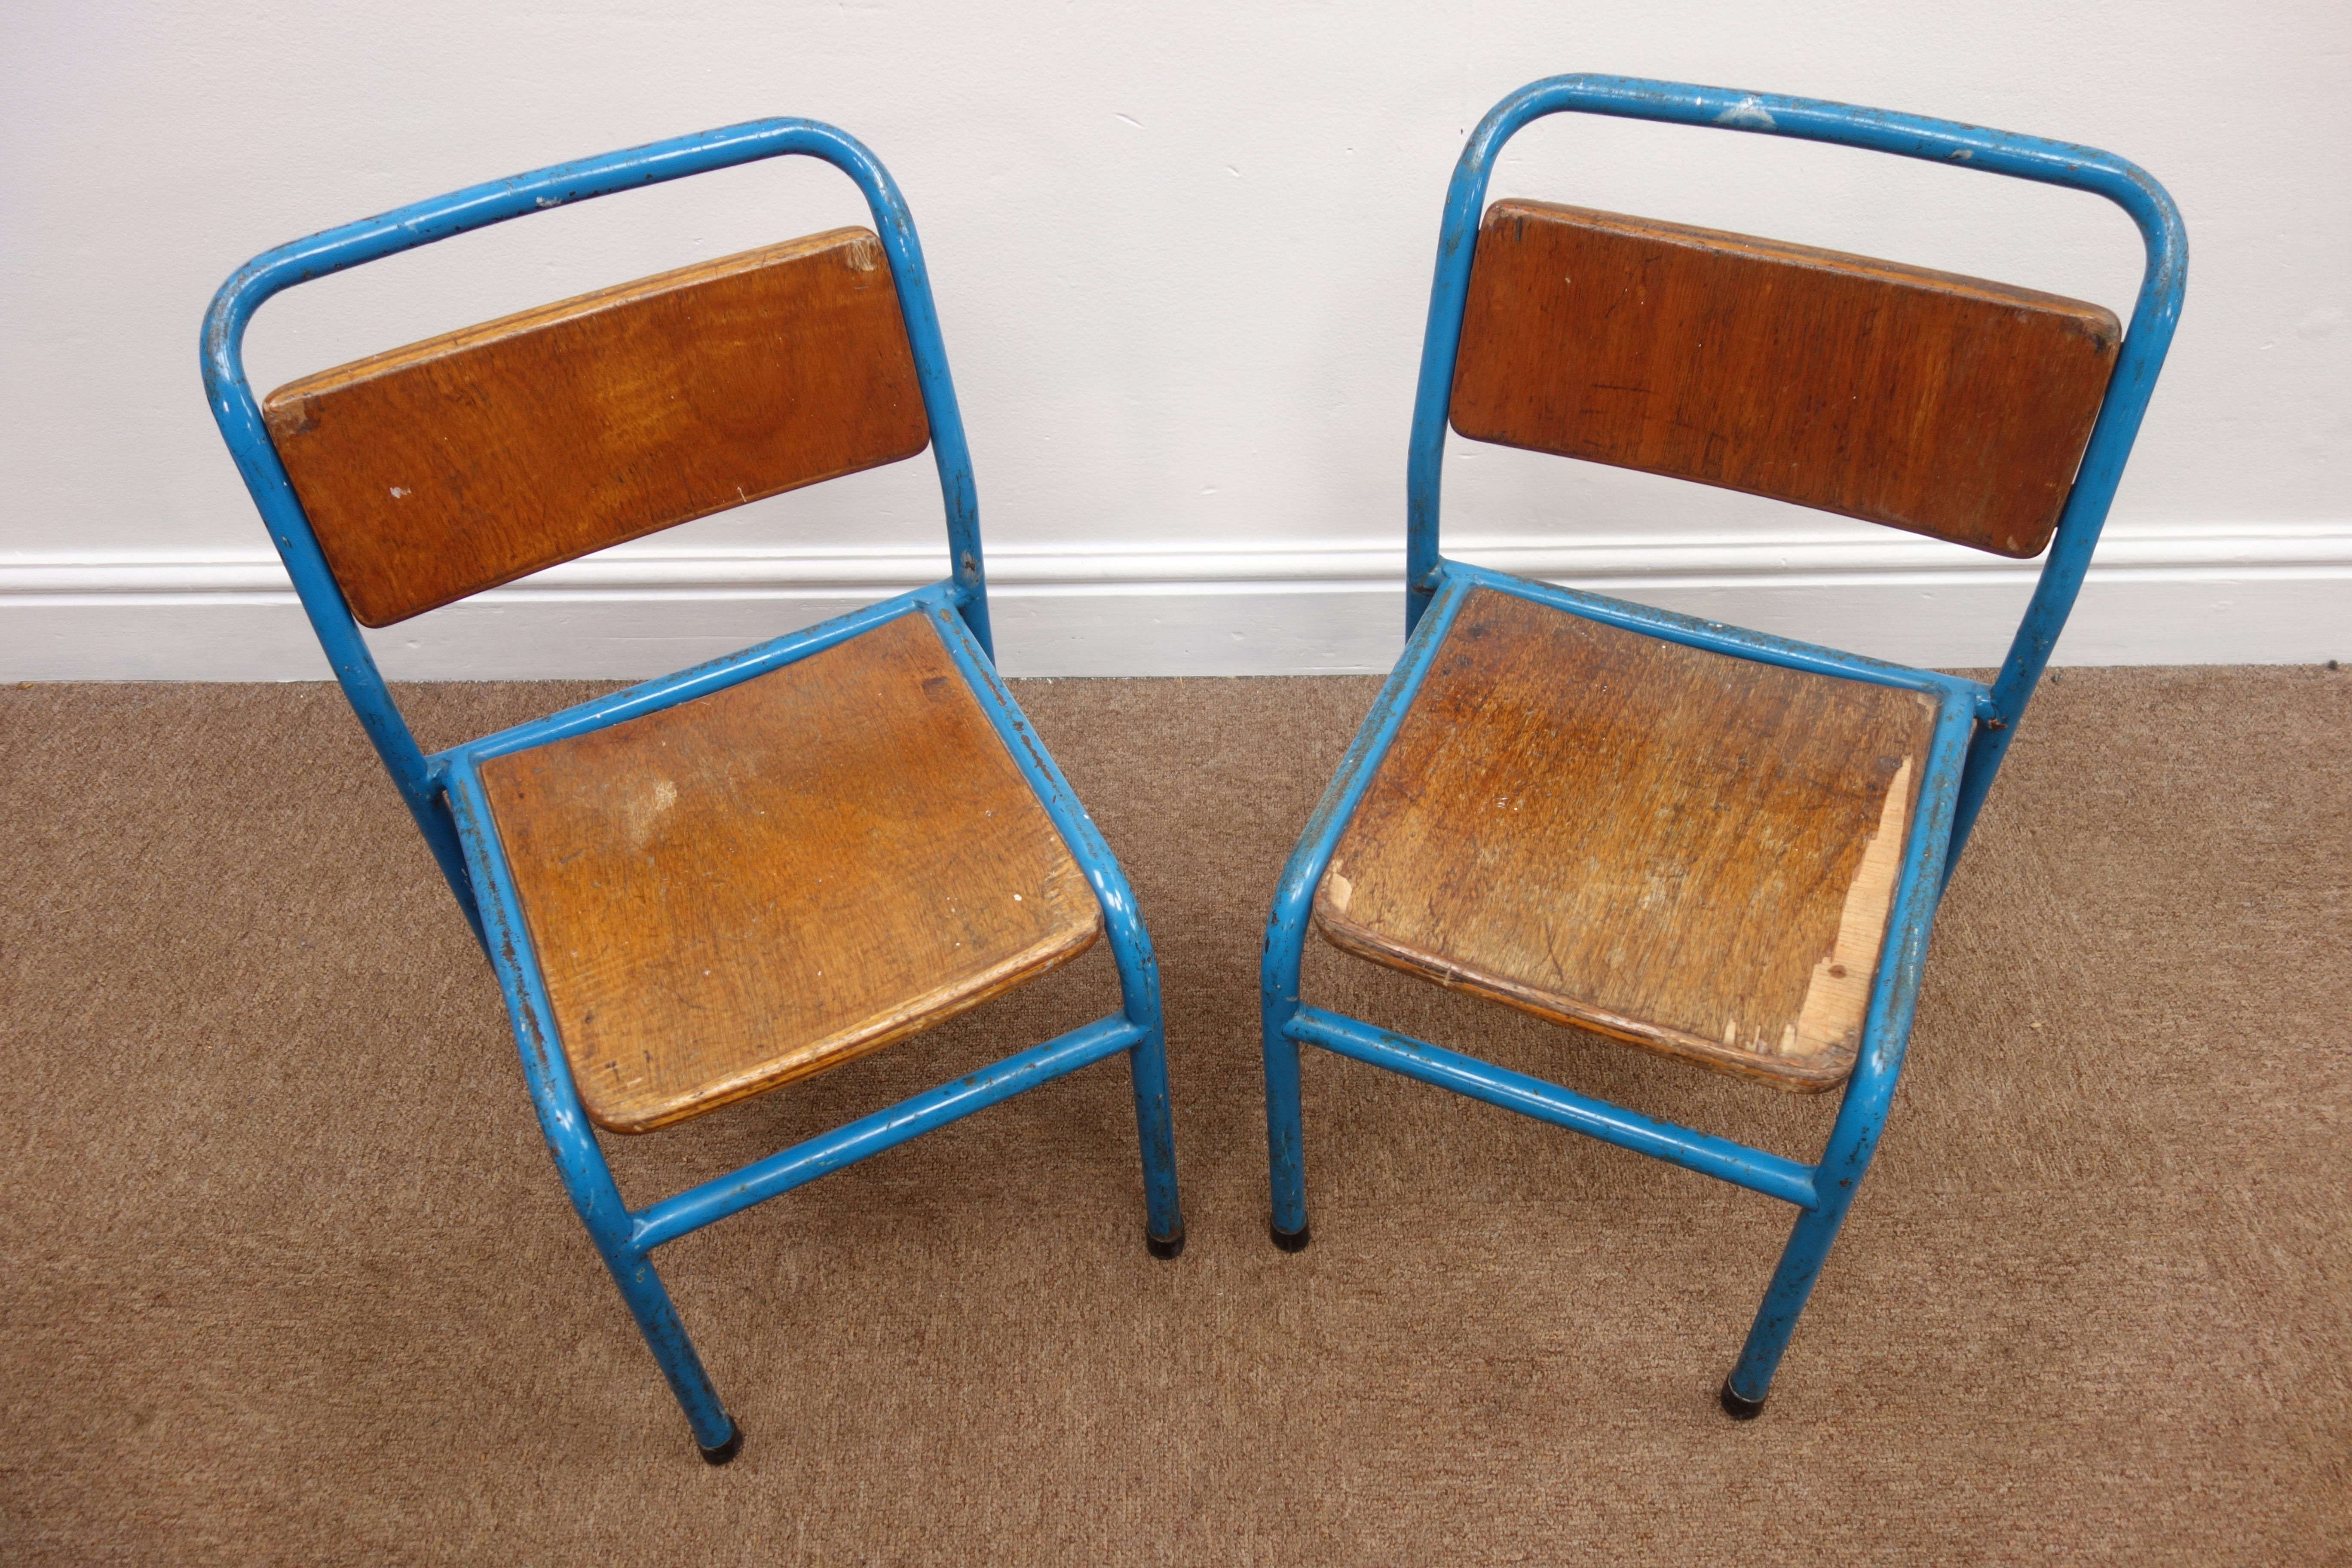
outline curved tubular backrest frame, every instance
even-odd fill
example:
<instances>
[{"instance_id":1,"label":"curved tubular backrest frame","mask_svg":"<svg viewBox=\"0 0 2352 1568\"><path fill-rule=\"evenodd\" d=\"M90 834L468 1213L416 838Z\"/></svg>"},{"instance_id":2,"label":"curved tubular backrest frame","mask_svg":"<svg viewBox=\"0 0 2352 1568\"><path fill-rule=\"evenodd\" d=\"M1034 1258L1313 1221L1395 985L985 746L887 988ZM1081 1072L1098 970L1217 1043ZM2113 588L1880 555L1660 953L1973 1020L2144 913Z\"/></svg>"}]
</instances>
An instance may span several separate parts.
<instances>
[{"instance_id":1,"label":"curved tubular backrest frame","mask_svg":"<svg viewBox=\"0 0 2352 1568\"><path fill-rule=\"evenodd\" d=\"M2149 174L2126 160L2093 149L1948 121L1831 102L1628 78L1570 74L1531 83L1501 100L1472 132L1449 184L1417 391L1409 460L1407 632L1431 602L1438 569L1441 469L1454 365L1478 226L1496 160L1511 137L1534 120L1562 112L1601 114L1837 143L2088 191L2122 206L2140 230L2147 254L2143 280L2107 390L2034 592L1991 693L1993 734L1971 756L1955 829L1955 854L2074 603L2169 345L2180 310L2187 266L2186 231L2171 198Z\"/></svg>"},{"instance_id":2,"label":"curved tubular backrest frame","mask_svg":"<svg viewBox=\"0 0 2352 1568\"><path fill-rule=\"evenodd\" d=\"M426 244L556 206L767 158L796 154L819 158L847 174L864 195L890 267L917 372L945 507L955 601L977 641L992 659L974 479L915 224L887 170L861 142L836 128L814 121L779 118L746 122L482 184L309 237L263 253L235 272L217 291L205 316L200 347L208 402L337 678L479 936L482 928L453 823L440 797L438 769L425 759L392 700L267 433L241 360L244 333L257 308L285 289Z\"/></svg>"}]
</instances>

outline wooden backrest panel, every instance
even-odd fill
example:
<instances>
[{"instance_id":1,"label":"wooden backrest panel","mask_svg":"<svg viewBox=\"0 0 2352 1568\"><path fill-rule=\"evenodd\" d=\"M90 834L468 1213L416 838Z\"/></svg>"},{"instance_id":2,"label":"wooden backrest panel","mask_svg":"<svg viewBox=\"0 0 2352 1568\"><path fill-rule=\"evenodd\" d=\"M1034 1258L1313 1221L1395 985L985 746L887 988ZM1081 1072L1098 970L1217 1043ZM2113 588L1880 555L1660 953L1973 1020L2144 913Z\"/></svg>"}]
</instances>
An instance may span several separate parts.
<instances>
[{"instance_id":1,"label":"wooden backrest panel","mask_svg":"<svg viewBox=\"0 0 2352 1568\"><path fill-rule=\"evenodd\" d=\"M2040 554L2053 530L2092 427L2122 335L2116 318L2100 307L2021 289L1809 247L1549 204L1504 200L1489 207L1478 235L1452 394L1451 423L1467 437L1643 469L1788 500L2021 558Z\"/></svg>"},{"instance_id":2,"label":"wooden backrest panel","mask_svg":"<svg viewBox=\"0 0 2352 1568\"><path fill-rule=\"evenodd\" d=\"M849 227L703 263L443 335L289 384L268 397L263 409L275 445L357 620L381 627L558 563L752 500L915 455L929 443L927 418L884 249L871 231Z\"/></svg>"}]
</instances>

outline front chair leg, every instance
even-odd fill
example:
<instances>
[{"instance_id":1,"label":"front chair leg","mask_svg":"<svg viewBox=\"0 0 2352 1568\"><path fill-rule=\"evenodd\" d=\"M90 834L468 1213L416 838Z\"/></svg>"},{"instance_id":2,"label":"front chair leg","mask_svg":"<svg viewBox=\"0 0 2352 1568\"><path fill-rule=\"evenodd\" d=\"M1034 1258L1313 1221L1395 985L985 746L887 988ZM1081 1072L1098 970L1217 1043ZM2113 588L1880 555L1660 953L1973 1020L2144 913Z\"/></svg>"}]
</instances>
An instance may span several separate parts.
<instances>
[{"instance_id":1,"label":"front chair leg","mask_svg":"<svg viewBox=\"0 0 2352 1568\"><path fill-rule=\"evenodd\" d=\"M1907 1041L1918 973L1918 951L1909 951L1893 995L1874 1002L1880 1019L1866 1037L1814 1177L1816 1205L1799 1215L1739 1355L1718 1395L1725 1413L1738 1420L1752 1419L1761 1412L1779 1363L1874 1154L1885 1123Z\"/></svg>"},{"instance_id":2,"label":"front chair leg","mask_svg":"<svg viewBox=\"0 0 2352 1568\"><path fill-rule=\"evenodd\" d=\"M1755 1318L1741 1354L1719 1392L1722 1408L1735 1419L1751 1419L1760 1413L1776 1370L1874 1152L1883 1128L1907 1037L1912 990L1900 994L1894 1021L1864 1044L1861 1062L1851 1080L1815 1178L1817 1206L1801 1213ZM1910 984L1916 986L1916 963L1909 968Z\"/></svg>"},{"instance_id":3,"label":"front chair leg","mask_svg":"<svg viewBox=\"0 0 2352 1568\"><path fill-rule=\"evenodd\" d=\"M1850 1185L1817 1208L1801 1213L1751 1327L1740 1356L1721 1387L1719 1397L1724 1412L1737 1419L1752 1419L1761 1412L1776 1369L1851 1203Z\"/></svg>"},{"instance_id":4,"label":"front chair leg","mask_svg":"<svg viewBox=\"0 0 2352 1568\"><path fill-rule=\"evenodd\" d=\"M742 1445L742 1432L725 1409L677 1314L665 1286L647 1257L601 1246L600 1249L622 1295L688 1419L703 1460L713 1466L725 1465L736 1457Z\"/></svg>"}]
</instances>

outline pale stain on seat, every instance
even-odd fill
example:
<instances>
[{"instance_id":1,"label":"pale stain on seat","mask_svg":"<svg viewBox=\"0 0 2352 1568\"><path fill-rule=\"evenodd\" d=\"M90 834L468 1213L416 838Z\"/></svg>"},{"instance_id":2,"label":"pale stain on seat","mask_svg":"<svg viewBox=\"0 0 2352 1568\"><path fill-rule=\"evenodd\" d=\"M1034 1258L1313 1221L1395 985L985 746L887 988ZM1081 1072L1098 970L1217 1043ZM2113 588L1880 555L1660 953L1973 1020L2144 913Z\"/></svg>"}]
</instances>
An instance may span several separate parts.
<instances>
[{"instance_id":1,"label":"pale stain on seat","mask_svg":"<svg viewBox=\"0 0 2352 1568\"><path fill-rule=\"evenodd\" d=\"M488 761L481 776L568 1058L591 1120L615 1131L646 1131L828 1068L935 1025L1077 955L1099 935L1102 915L1088 883L926 616L911 613L797 662L667 710Z\"/></svg>"}]
</instances>

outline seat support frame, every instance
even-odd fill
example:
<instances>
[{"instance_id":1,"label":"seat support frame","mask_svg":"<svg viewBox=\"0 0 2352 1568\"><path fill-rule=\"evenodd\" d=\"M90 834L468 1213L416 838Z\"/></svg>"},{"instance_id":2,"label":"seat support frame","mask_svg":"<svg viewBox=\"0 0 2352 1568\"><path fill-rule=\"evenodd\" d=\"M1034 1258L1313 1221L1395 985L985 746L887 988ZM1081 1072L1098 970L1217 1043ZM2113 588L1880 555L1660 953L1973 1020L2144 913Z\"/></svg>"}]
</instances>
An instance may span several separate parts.
<instances>
[{"instance_id":1,"label":"seat support frame","mask_svg":"<svg viewBox=\"0 0 2352 1568\"><path fill-rule=\"evenodd\" d=\"M2077 594L2173 334L2186 282L2186 233L2168 195L2136 164L2091 149L1946 121L1834 103L1626 78L1577 75L1537 81L1501 100L1471 133L1448 187L1419 379L1408 470L1407 646L1307 826L1278 884L1262 951L1261 1003L1273 1240L1286 1251L1307 1241L1298 1047L1309 1044L1781 1199L1801 1212L1720 1397L1725 1411L1742 1419L1759 1414L1792 1332L1876 1147L1906 1054L1934 912ZM1493 572L1444 557L1438 546L1443 454L1465 303L1488 182L1505 143L1530 121L1561 111L1602 114L1839 143L2089 191L2121 205L2141 231L2147 257L2134 314L2034 593L1999 675L1990 686ZM1820 1160L1811 1165L1625 1110L1559 1086L1301 1002L1300 970L1315 889L1470 589L1483 586L1672 642L1829 676L1913 689L1937 700L1937 716L1853 1072Z\"/></svg>"},{"instance_id":2,"label":"seat support frame","mask_svg":"<svg viewBox=\"0 0 2352 1568\"><path fill-rule=\"evenodd\" d=\"M200 347L209 404L337 677L501 984L538 1120L569 1195L677 1399L705 1458L721 1464L739 1451L741 1433L720 1402L650 1259L655 1248L753 1205L1118 1051L1129 1054L1143 1170L1149 1249L1171 1258L1182 1247L1157 963L1123 872L995 672L971 466L919 243L909 212L887 170L856 138L819 121L775 118L691 135L470 187L282 246L252 260L222 285L206 316ZM580 200L783 154L813 156L841 169L863 193L888 260L921 391L946 513L950 576L938 583L737 653L429 756L422 752L394 703L273 447L242 363L243 335L258 307L283 289L443 238ZM961 673L1078 863L1100 905L1122 992L1119 1012L692 1189L633 1210L624 1202L577 1092L478 774L486 759L627 721L751 679L909 614L930 616Z\"/></svg>"}]
</instances>

